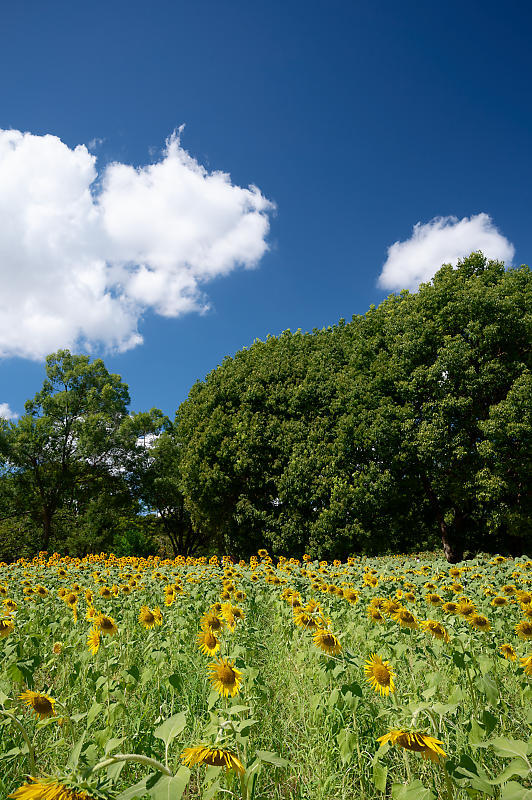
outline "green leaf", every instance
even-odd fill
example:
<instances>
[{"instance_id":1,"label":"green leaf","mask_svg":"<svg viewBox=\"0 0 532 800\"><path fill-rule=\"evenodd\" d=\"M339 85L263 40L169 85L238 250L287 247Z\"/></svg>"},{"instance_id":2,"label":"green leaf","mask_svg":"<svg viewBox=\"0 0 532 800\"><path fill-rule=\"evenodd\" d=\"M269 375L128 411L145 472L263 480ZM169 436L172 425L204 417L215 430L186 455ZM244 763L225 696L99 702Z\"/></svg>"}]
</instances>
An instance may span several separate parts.
<instances>
[{"instance_id":1,"label":"green leaf","mask_svg":"<svg viewBox=\"0 0 532 800\"><path fill-rule=\"evenodd\" d=\"M525 759L528 751L528 746L527 742L520 740L515 740L502 737L491 739L489 743L493 748L496 754L503 757L516 757Z\"/></svg>"},{"instance_id":2,"label":"green leaf","mask_svg":"<svg viewBox=\"0 0 532 800\"><path fill-rule=\"evenodd\" d=\"M409 784L403 785L405 784L396 783L392 784L391 795L393 800L436 800L436 798L432 791L424 786L419 780L414 780Z\"/></svg>"},{"instance_id":3,"label":"green leaf","mask_svg":"<svg viewBox=\"0 0 532 800\"><path fill-rule=\"evenodd\" d=\"M165 743L167 747L172 740L184 730L186 723L186 714L183 712L179 712L168 719L155 729L154 734L157 738L162 739Z\"/></svg>"},{"instance_id":4,"label":"green leaf","mask_svg":"<svg viewBox=\"0 0 532 800\"><path fill-rule=\"evenodd\" d=\"M482 677L481 681L481 685L484 692L488 700L492 705L496 705L499 699L499 695L497 685L492 675L488 673Z\"/></svg>"},{"instance_id":5,"label":"green leaf","mask_svg":"<svg viewBox=\"0 0 532 800\"><path fill-rule=\"evenodd\" d=\"M255 755L263 762L272 764L272 765L283 768L289 766L290 762L287 760L272 752L268 751L257 751Z\"/></svg>"},{"instance_id":6,"label":"green leaf","mask_svg":"<svg viewBox=\"0 0 532 800\"><path fill-rule=\"evenodd\" d=\"M226 709L225 712L226 713L230 715L232 714L236 714L245 711L249 711L250 707L249 706L241 705L235 705Z\"/></svg>"},{"instance_id":7,"label":"green leaf","mask_svg":"<svg viewBox=\"0 0 532 800\"><path fill-rule=\"evenodd\" d=\"M168 681L171 687L177 690L180 689L182 683L180 674L176 672L177 673L174 673L168 677Z\"/></svg>"},{"instance_id":8,"label":"green leaf","mask_svg":"<svg viewBox=\"0 0 532 800\"><path fill-rule=\"evenodd\" d=\"M388 768L376 762L373 766L373 782L377 790L384 792L386 791L386 783L388 771Z\"/></svg>"},{"instance_id":9,"label":"green leaf","mask_svg":"<svg viewBox=\"0 0 532 800\"><path fill-rule=\"evenodd\" d=\"M494 785L499 785L516 776L524 778L529 776L530 772L530 769L526 763L520 758L516 758L511 761L497 777L490 782Z\"/></svg>"},{"instance_id":10,"label":"green leaf","mask_svg":"<svg viewBox=\"0 0 532 800\"><path fill-rule=\"evenodd\" d=\"M208 707L209 711L216 703L219 698L219 696L218 692L214 689L213 688L209 694L207 702Z\"/></svg>"},{"instance_id":11,"label":"green leaf","mask_svg":"<svg viewBox=\"0 0 532 800\"><path fill-rule=\"evenodd\" d=\"M103 704L97 703L99 702L94 702L88 712L87 717L87 728L91 726L100 713L103 708Z\"/></svg>"},{"instance_id":12,"label":"green leaf","mask_svg":"<svg viewBox=\"0 0 532 800\"><path fill-rule=\"evenodd\" d=\"M501 800L532 800L532 789L526 789L520 784L514 781L509 781L506 785L502 787L501 794Z\"/></svg>"},{"instance_id":13,"label":"green leaf","mask_svg":"<svg viewBox=\"0 0 532 800\"><path fill-rule=\"evenodd\" d=\"M185 766L181 766L175 776L171 777L170 776L162 775L150 791L151 800L179 800L182 796L191 776L191 771Z\"/></svg>"},{"instance_id":14,"label":"green leaf","mask_svg":"<svg viewBox=\"0 0 532 800\"><path fill-rule=\"evenodd\" d=\"M216 780L209 786L205 789L202 795L202 800L212 800L212 798L216 797L221 787L221 784L219 780Z\"/></svg>"},{"instance_id":15,"label":"green leaf","mask_svg":"<svg viewBox=\"0 0 532 800\"><path fill-rule=\"evenodd\" d=\"M159 773L153 773L125 790L115 799L118 800L139 800L145 796L149 790L149 786L153 784L153 781L157 778Z\"/></svg>"},{"instance_id":16,"label":"green leaf","mask_svg":"<svg viewBox=\"0 0 532 800\"><path fill-rule=\"evenodd\" d=\"M80 756L84 743L86 735L86 730L84 730L80 738L74 747L68 760L68 765L74 768L77 767Z\"/></svg>"},{"instance_id":17,"label":"green leaf","mask_svg":"<svg viewBox=\"0 0 532 800\"><path fill-rule=\"evenodd\" d=\"M337 736L337 740L339 748L339 752L343 763L350 761L356 746L357 737L353 731L349 731L345 729L342 729Z\"/></svg>"},{"instance_id":18,"label":"green leaf","mask_svg":"<svg viewBox=\"0 0 532 800\"><path fill-rule=\"evenodd\" d=\"M11 679L15 683L22 684L24 680L24 676L22 672L19 668L16 663L12 663L5 670L7 677Z\"/></svg>"}]
</instances>

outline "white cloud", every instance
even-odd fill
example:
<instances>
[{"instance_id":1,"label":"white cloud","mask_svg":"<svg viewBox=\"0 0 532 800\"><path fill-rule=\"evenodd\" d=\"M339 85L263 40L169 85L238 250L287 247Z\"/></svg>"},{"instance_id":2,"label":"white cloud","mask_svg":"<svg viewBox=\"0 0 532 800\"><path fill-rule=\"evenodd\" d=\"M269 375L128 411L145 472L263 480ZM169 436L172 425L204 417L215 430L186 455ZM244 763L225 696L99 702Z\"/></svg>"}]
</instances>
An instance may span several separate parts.
<instances>
[{"instance_id":1,"label":"white cloud","mask_svg":"<svg viewBox=\"0 0 532 800\"><path fill-rule=\"evenodd\" d=\"M408 289L415 290L420 283L429 281L443 264L449 263L456 265L459 259L466 257L473 251L481 250L487 258L511 262L515 251L514 246L498 231L489 215L484 212L459 220L455 216L437 217L424 224L418 222L413 228L412 236L406 241L396 242L388 248L388 255L378 282L380 287L397 290Z\"/></svg>"},{"instance_id":2,"label":"white cloud","mask_svg":"<svg viewBox=\"0 0 532 800\"><path fill-rule=\"evenodd\" d=\"M171 136L159 161L139 168L112 162L98 174L96 157L83 144L71 149L55 136L38 136L13 130L0 130L0 356L40 358L60 347L107 348L125 351L143 342L137 326L146 309L168 317L209 307L201 289L208 280L227 274L239 266L253 268L266 251L269 216L274 207L254 185L246 189L232 184L228 173L208 172L182 148L178 134Z\"/></svg>"},{"instance_id":3,"label":"white cloud","mask_svg":"<svg viewBox=\"0 0 532 800\"><path fill-rule=\"evenodd\" d=\"M18 414L14 413L10 408L8 404L4 402L5 403L0 403L0 418L8 420L13 420L18 418Z\"/></svg>"}]
</instances>

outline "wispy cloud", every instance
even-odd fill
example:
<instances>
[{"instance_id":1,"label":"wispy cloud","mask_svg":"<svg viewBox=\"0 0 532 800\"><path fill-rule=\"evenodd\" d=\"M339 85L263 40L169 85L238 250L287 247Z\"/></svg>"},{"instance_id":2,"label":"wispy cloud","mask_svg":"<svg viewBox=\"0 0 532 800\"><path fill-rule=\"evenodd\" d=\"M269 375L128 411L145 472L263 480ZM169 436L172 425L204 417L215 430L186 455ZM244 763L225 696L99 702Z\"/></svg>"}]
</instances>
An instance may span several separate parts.
<instances>
[{"instance_id":1,"label":"wispy cloud","mask_svg":"<svg viewBox=\"0 0 532 800\"><path fill-rule=\"evenodd\" d=\"M0 403L0 418L11 420L17 419L19 415L12 411L11 410L8 404L4 402L5 403Z\"/></svg>"},{"instance_id":2,"label":"wispy cloud","mask_svg":"<svg viewBox=\"0 0 532 800\"><path fill-rule=\"evenodd\" d=\"M255 186L244 188L234 185L226 172L209 172L182 148L179 135L171 135L159 160L138 168L114 162L97 174L97 159L83 144L71 149L55 136L38 136L14 130L0 130L0 356L39 358L61 347L104 347L124 351L143 342L137 326L146 309L170 318L209 307L203 286L213 278L226 275L239 266L253 268L266 252L270 213L274 207Z\"/></svg>"},{"instance_id":3,"label":"wispy cloud","mask_svg":"<svg viewBox=\"0 0 532 800\"><path fill-rule=\"evenodd\" d=\"M438 269L445 263L456 265L459 259L467 256L474 251L481 250L488 258L508 262L512 261L515 250L513 244L497 230L490 216L486 212L461 219L453 216L437 217L424 224L419 221L413 228L412 235L408 240L396 242L388 248L388 254L378 281L380 287L393 290L416 289L419 284L430 280Z\"/></svg>"}]
</instances>

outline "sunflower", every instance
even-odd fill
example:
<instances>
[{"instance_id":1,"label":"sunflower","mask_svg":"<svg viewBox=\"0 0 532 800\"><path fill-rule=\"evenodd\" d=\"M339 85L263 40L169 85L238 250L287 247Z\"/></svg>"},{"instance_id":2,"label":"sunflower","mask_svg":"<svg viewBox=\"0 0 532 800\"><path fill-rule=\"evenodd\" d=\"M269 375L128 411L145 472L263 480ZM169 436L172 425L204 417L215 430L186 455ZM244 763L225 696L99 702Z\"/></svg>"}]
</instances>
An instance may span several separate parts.
<instances>
[{"instance_id":1,"label":"sunflower","mask_svg":"<svg viewBox=\"0 0 532 800\"><path fill-rule=\"evenodd\" d=\"M186 748L180 756L186 766L193 766L199 764L204 764L208 766L222 767L243 774L244 772L244 767L234 752L224 748L214 748L207 745L201 745L194 747Z\"/></svg>"},{"instance_id":2,"label":"sunflower","mask_svg":"<svg viewBox=\"0 0 532 800\"><path fill-rule=\"evenodd\" d=\"M157 623L155 613L150 610L148 606L142 606L139 613L138 618L139 623L147 630L153 629Z\"/></svg>"},{"instance_id":3,"label":"sunflower","mask_svg":"<svg viewBox=\"0 0 532 800\"><path fill-rule=\"evenodd\" d=\"M532 676L532 653L531 655L520 658L520 664L524 671L527 676Z\"/></svg>"},{"instance_id":4,"label":"sunflower","mask_svg":"<svg viewBox=\"0 0 532 800\"><path fill-rule=\"evenodd\" d=\"M86 793L66 786L53 780L40 779L29 777L32 783L28 783L20 787L7 797L13 800L96 800Z\"/></svg>"},{"instance_id":5,"label":"sunflower","mask_svg":"<svg viewBox=\"0 0 532 800\"><path fill-rule=\"evenodd\" d=\"M391 616L397 613L401 608L401 604L396 600L390 599L386 599L383 603L381 609L383 612Z\"/></svg>"},{"instance_id":6,"label":"sunflower","mask_svg":"<svg viewBox=\"0 0 532 800\"><path fill-rule=\"evenodd\" d=\"M78 595L74 592L67 592L64 596L63 598L66 603L70 608L74 608L76 605L78 601Z\"/></svg>"},{"instance_id":7,"label":"sunflower","mask_svg":"<svg viewBox=\"0 0 532 800\"><path fill-rule=\"evenodd\" d=\"M232 606L230 602L222 604L221 614L226 623L228 628L232 631L234 631L236 623L235 617L232 612Z\"/></svg>"},{"instance_id":8,"label":"sunflower","mask_svg":"<svg viewBox=\"0 0 532 800\"><path fill-rule=\"evenodd\" d=\"M477 630L484 631L489 631L491 627L491 624L487 618L483 614L473 613L468 619L471 626Z\"/></svg>"},{"instance_id":9,"label":"sunflower","mask_svg":"<svg viewBox=\"0 0 532 800\"><path fill-rule=\"evenodd\" d=\"M442 605L442 610L446 613L453 614L457 614L458 612L458 608L459 608L458 604L452 601L448 602L447 602Z\"/></svg>"},{"instance_id":10,"label":"sunflower","mask_svg":"<svg viewBox=\"0 0 532 800\"><path fill-rule=\"evenodd\" d=\"M106 586L102 586L99 591L100 596L105 599L109 599L113 596L112 592L110 588Z\"/></svg>"},{"instance_id":11,"label":"sunflower","mask_svg":"<svg viewBox=\"0 0 532 800\"><path fill-rule=\"evenodd\" d=\"M515 661L517 657L514 649L511 644L502 644L499 649L500 653L508 660Z\"/></svg>"},{"instance_id":12,"label":"sunflower","mask_svg":"<svg viewBox=\"0 0 532 800\"><path fill-rule=\"evenodd\" d=\"M305 628L309 629L313 629L317 628L317 623L313 616L304 610L300 609L294 610L294 623L296 626Z\"/></svg>"},{"instance_id":13,"label":"sunflower","mask_svg":"<svg viewBox=\"0 0 532 800\"><path fill-rule=\"evenodd\" d=\"M99 649L101 636L99 627L94 626L91 630L88 637L88 648L92 655L96 655Z\"/></svg>"},{"instance_id":14,"label":"sunflower","mask_svg":"<svg viewBox=\"0 0 532 800\"><path fill-rule=\"evenodd\" d=\"M56 701L52 698L45 694L28 690L19 695L19 698L38 715L41 720L54 715L55 713L54 706Z\"/></svg>"},{"instance_id":15,"label":"sunflower","mask_svg":"<svg viewBox=\"0 0 532 800\"><path fill-rule=\"evenodd\" d=\"M324 652L329 655L337 655L341 650L341 644L337 637L328 630L324 628L320 628L313 635L314 644Z\"/></svg>"},{"instance_id":16,"label":"sunflower","mask_svg":"<svg viewBox=\"0 0 532 800\"><path fill-rule=\"evenodd\" d=\"M395 612L391 614L392 618L403 627L414 629L418 627L418 623L414 615L406 608L401 607Z\"/></svg>"},{"instance_id":17,"label":"sunflower","mask_svg":"<svg viewBox=\"0 0 532 800\"><path fill-rule=\"evenodd\" d=\"M197 636L197 647L206 655L214 655L220 646L219 642L210 628L206 625Z\"/></svg>"},{"instance_id":18,"label":"sunflower","mask_svg":"<svg viewBox=\"0 0 532 800\"><path fill-rule=\"evenodd\" d=\"M423 758L438 762L441 757L445 758L446 754L440 746L443 742L425 733L400 730L395 729L377 739L381 746L388 742L393 745L397 745L411 751L420 752Z\"/></svg>"},{"instance_id":19,"label":"sunflower","mask_svg":"<svg viewBox=\"0 0 532 800\"><path fill-rule=\"evenodd\" d=\"M351 604L356 604L359 598L358 592L356 590L349 588L343 589L343 595L346 600Z\"/></svg>"},{"instance_id":20,"label":"sunflower","mask_svg":"<svg viewBox=\"0 0 532 800\"><path fill-rule=\"evenodd\" d=\"M111 636L116 634L118 630L114 620L110 617L101 613L94 619L94 623L101 633Z\"/></svg>"},{"instance_id":21,"label":"sunflower","mask_svg":"<svg viewBox=\"0 0 532 800\"><path fill-rule=\"evenodd\" d=\"M515 627L515 632L520 639L527 640L532 639L532 621L524 619L518 623Z\"/></svg>"},{"instance_id":22,"label":"sunflower","mask_svg":"<svg viewBox=\"0 0 532 800\"><path fill-rule=\"evenodd\" d=\"M52 652L57 655L61 653L62 651L63 646L61 642L55 642L52 648Z\"/></svg>"},{"instance_id":23,"label":"sunflower","mask_svg":"<svg viewBox=\"0 0 532 800\"><path fill-rule=\"evenodd\" d=\"M364 670L367 682L371 684L372 688L383 696L388 696L390 692L395 693L395 688L393 678L395 674L389 663L381 659L375 652L365 663Z\"/></svg>"},{"instance_id":24,"label":"sunflower","mask_svg":"<svg viewBox=\"0 0 532 800\"><path fill-rule=\"evenodd\" d=\"M213 610L210 611L201 618L200 623L201 627L207 626L214 632L221 630L225 622L217 614L221 612L221 604L220 606L220 612L216 612Z\"/></svg>"},{"instance_id":25,"label":"sunflower","mask_svg":"<svg viewBox=\"0 0 532 800\"><path fill-rule=\"evenodd\" d=\"M493 597L491 601L491 605L495 607L500 607L504 606L508 604L508 600L505 597L497 595Z\"/></svg>"},{"instance_id":26,"label":"sunflower","mask_svg":"<svg viewBox=\"0 0 532 800\"><path fill-rule=\"evenodd\" d=\"M461 598L458 607L458 613L465 618L468 618L476 612L476 608L474 604L467 598Z\"/></svg>"},{"instance_id":27,"label":"sunflower","mask_svg":"<svg viewBox=\"0 0 532 800\"><path fill-rule=\"evenodd\" d=\"M220 695L233 697L238 693L242 678L242 672L234 668L234 661L219 658L214 662L209 665L210 674L209 679L216 690Z\"/></svg>"},{"instance_id":28,"label":"sunflower","mask_svg":"<svg viewBox=\"0 0 532 800\"><path fill-rule=\"evenodd\" d=\"M0 638L5 638L11 634L14 630L15 626L13 620L7 617L0 619Z\"/></svg>"},{"instance_id":29,"label":"sunflower","mask_svg":"<svg viewBox=\"0 0 532 800\"><path fill-rule=\"evenodd\" d=\"M421 625L424 630L435 638L442 641L449 642L449 636L444 626L440 622L432 620L421 621Z\"/></svg>"},{"instance_id":30,"label":"sunflower","mask_svg":"<svg viewBox=\"0 0 532 800\"><path fill-rule=\"evenodd\" d=\"M385 622L385 618L379 609L375 607L370 605L367 612L369 618L372 622L381 624Z\"/></svg>"}]
</instances>

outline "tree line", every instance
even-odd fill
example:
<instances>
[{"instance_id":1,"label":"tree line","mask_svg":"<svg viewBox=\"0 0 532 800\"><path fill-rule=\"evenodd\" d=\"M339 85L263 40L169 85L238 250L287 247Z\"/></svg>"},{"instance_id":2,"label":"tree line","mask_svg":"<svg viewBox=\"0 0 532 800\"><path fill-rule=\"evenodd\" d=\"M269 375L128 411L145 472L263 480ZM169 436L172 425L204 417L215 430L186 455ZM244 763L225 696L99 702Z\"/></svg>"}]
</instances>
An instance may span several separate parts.
<instances>
[{"instance_id":1,"label":"tree line","mask_svg":"<svg viewBox=\"0 0 532 800\"><path fill-rule=\"evenodd\" d=\"M352 553L409 552L442 546L447 559L453 562L479 550L519 554L531 552L532 383L531 362L531 273L527 266L510 269L475 252L456 266L445 265L415 293L400 292L348 322L306 333L286 331L244 348L194 385L172 421L158 410L130 413L128 389L119 376L108 373L102 360L62 351L47 357L45 383L17 422L0 421L0 559L49 548L76 553L106 549L141 555L166 542L172 553L226 552L245 557L266 545L271 551L338 559Z\"/></svg>"}]
</instances>

